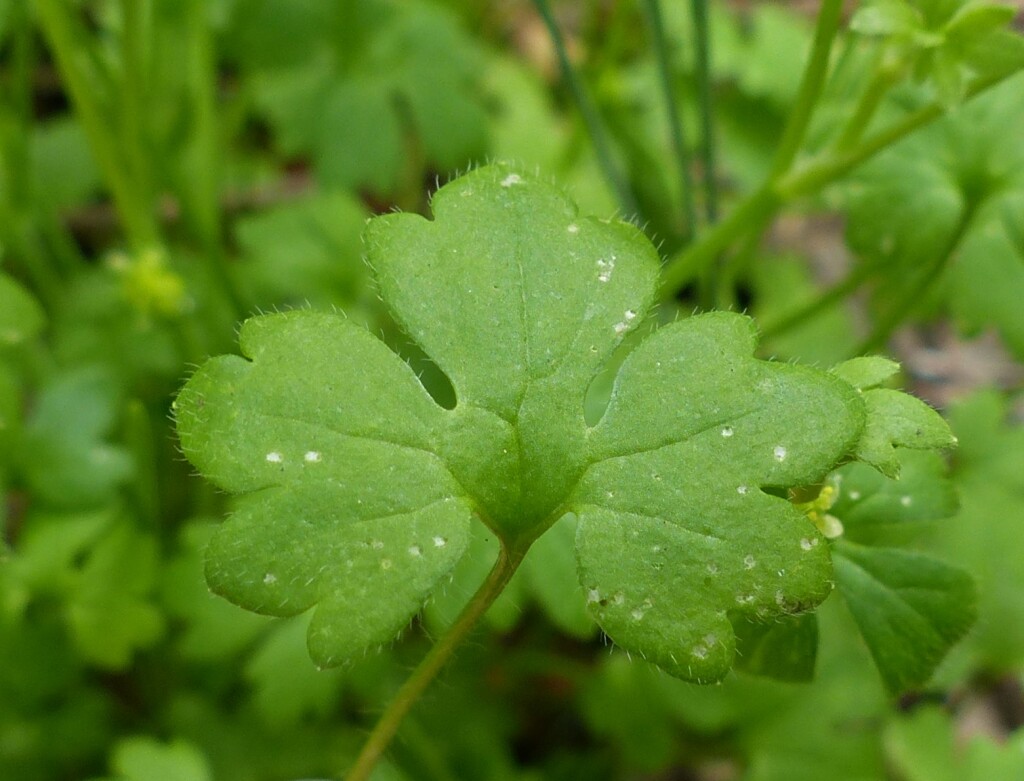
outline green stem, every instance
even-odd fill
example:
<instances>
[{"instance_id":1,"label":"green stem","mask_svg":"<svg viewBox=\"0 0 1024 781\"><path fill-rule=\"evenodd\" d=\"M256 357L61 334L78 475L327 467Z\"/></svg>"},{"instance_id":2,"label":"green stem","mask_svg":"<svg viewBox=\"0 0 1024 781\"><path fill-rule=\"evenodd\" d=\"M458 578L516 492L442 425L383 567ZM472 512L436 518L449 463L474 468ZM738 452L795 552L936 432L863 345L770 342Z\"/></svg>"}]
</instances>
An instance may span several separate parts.
<instances>
[{"instance_id":1,"label":"green stem","mask_svg":"<svg viewBox=\"0 0 1024 781\"><path fill-rule=\"evenodd\" d=\"M114 202L125 226L129 241L137 251L156 245L160 236L152 202L137 188L130 175L130 169L123 156L118 134L110 124L110 108L102 101L99 75L94 68L94 62L80 44L86 33L73 17L71 9L60 0L36 0L38 20L47 39L94 155L111 191Z\"/></svg>"},{"instance_id":2,"label":"green stem","mask_svg":"<svg viewBox=\"0 0 1024 781\"><path fill-rule=\"evenodd\" d=\"M870 276L876 272L880 264L870 263L861 263L844 279L805 305L784 316L761 329L761 338L765 340L776 337L809 320L850 295L862 285Z\"/></svg>"},{"instance_id":3,"label":"green stem","mask_svg":"<svg viewBox=\"0 0 1024 781\"><path fill-rule=\"evenodd\" d=\"M598 160L606 178L614 191L621 207L627 216L640 216L640 212L632 190L614 158L610 143L598 113L569 59L565 43L547 0L533 0L534 5L544 21L555 48L562 76L572 95L592 141Z\"/></svg>"},{"instance_id":4,"label":"green stem","mask_svg":"<svg viewBox=\"0 0 1024 781\"><path fill-rule=\"evenodd\" d=\"M879 350L886 344L900 324L911 317L918 308L922 300L939 279L956 251L970 226L977 211L978 204L970 204L965 209L955 229L949 238L945 247L928 267L924 269L906 295L879 320L872 331L854 351L855 356Z\"/></svg>"},{"instance_id":5,"label":"green stem","mask_svg":"<svg viewBox=\"0 0 1024 781\"><path fill-rule=\"evenodd\" d=\"M672 146L676 164L678 181L683 207L685 224L683 228L682 239L687 243L691 240L696 228L696 217L693 193L693 185L690 171L691 163L683 126L673 86L672 74L667 42L659 0L645 0L645 9L651 33L665 108L668 119Z\"/></svg>"},{"instance_id":6,"label":"green stem","mask_svg":"<svg viewBox=\"0 0 1024 781\"><path fill-rule=\"evenodd\" d=\"M717 223L697 242L691 245L669 262L663 269L661 289L663 298L669 298L699 275L740 235L744 235L750 227L770 218L781 205L777 195L771 187L762 187L749 196L723 220Z\"/></svg>"},{"instance_id":7,"label":"green stem","mask_svg":"<svg viewBox=\"0 0 1024 781\"><path fill-rule=\"evenodd\" d=\"M526 553L526 546L510 550L503 545L498 558L487 578L453 623L407 679L379 719L366 741L355 763L346 776L346 781L366 781L397 731L402 721L460 644L469 634L512 577Z\"/></svg>"},{"instance_id":8,"label":"green stem","mask_svg":"<svg viewBox=\"0 0 1024 781\"><path fill-rule=\"evenodd\" d=\"M788 201L814 192L845 175L883 150L944 115L947 108L936 101L915 111L893 125L870 136L846 152L828 151L801 167L770 180L745 198L726 219L719 223L699 241L680 252L664 266L661 290L663 297L669 298L690 282L725 249L739 237L744 236L756 221L769 219ZM965 100L978 96L1020 72L1020 68L978 79L968 89Z\"/></svg>"},{"instance_id":9,"label":"green stem","mask_svg":"<svg viewBox=\"0 0 1024 781\"><path fill-rule=\"evenodd\" d=\"M933 102L913 112L890 127L876 133L847 152L823 155L819 160L791 173L778 181L778 188L781 196L788 199L813 192L848 173L881 151L926 125L944 116L948 110L942 103ZM1004 74L988 76L975 81L968 90L964 100L968 100L996 86L1021 71L1017 69Z\"/></svg>"},{"instance_id":10,"label":"green stem","mask_svg":"<svg viewBox=\"0 0 1024 781\"><path fill-rule=\"evenodd\" d=\"M222 149L221 144L221 131L218 120L216 91L218 75L212 36L207 19L207 0L189 0L187 19L188 49L187 65L188 85L193 117L192 160L188 178L191 190L196 230L215 277L235 315L243 314L248 306L235 278L230 273L222 235L222 211L220 195Z\"/></svg>"},{"instance_id":11,"label":"green stem","mask_svg":"<svg viewBox=\"0 0 1024 781\"><path fill-rule=\"evenodd\" d=\"M828 71L832 45L839 28L843 7L843 0L824 0L819 12L811 54L803 75L795 104L790 114L772 164L770 177L774 178L789 170L802 145L814 111L823 89Z\"/></svg>"},{"instance_id":12,"label":"green stem","mask_svg":"<svg viewBox=\"0 0 1024 781\"><path fill-rule=\"evenodd\" d=\"M150 203L154 203L151 171L146 146L146 91L144 77L146 72L144 55L149 37L147 27L147 3L143 0L120 0L122 23L120 40L121 58L121 104L119 136L130 178L136 192Z\"/></svg>"},{"instance_id":13,"label":"green stem","mask_svg":"<svg viewBox=\"0 0 1024 781\"><path fill-rule=\"evenodd\" d=\"M709 223L715 223L718 218L718 193L716 173L716 151L713 104L711 98L710 49L710 36L707 0L692 0L691 7L695 36L697 93L701 122L701 132L700 153L703 170L703 183L706 216Z\"/></svg>"},{"instance_id":14,"label":"green stem","mask_svg":"<svg viewBox=\"0 0 1024 781\"><path fill-rule=\"evenodd\" d=\"M894 73L883 65L877 69L866 89L861 95L845 126L841 131L833 147L835 151L842 152L852 148L861 138L873 119L881 102L894 82Z\"/></svg>"}]
</instances>

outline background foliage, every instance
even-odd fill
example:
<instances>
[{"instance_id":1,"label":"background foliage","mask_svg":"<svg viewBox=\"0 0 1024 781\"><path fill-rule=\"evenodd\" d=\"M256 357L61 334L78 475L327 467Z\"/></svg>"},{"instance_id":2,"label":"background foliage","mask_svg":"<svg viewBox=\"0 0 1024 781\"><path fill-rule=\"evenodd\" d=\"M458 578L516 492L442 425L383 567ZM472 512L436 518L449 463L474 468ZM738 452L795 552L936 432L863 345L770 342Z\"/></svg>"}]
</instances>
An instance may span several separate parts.
<instances>
[{"instance_id":1,"label":"background foliage","mask_svg":"<svg viewBox=\"0 0 1024 781\"><path fill-rule=\"evenodd\" d=\"M363 262L363 221L394 209L424 213L438 184L488 159L512 160L569 191L585 213L635 218L669 260L686 259L767 179L797 163L783 217L758 213L732 253L676 280L657 313L663 323L712 307L749 311L764 331L760 355L827 367L861 353L888 350L904 363L903 382L946 413L960 445L950 457L902 451L899 483L861 464L843 467L838 499L826 511L844 524L836 574L846 588L816 613L819 644L813 680L766 637L752 637L737 671L713 688L683 683L609 646L566 583L575 581L571 517L553 528L452 664L404 724L378 779L600 779L997 781L1024 778L1024 442L1020 394L1024 353L1024 146L1010 129L1024 126L1024 82L1013 76L966 102L973 84L1020 66L1013 11L943 0L863 2L833 48L830 73L799 149L778 167L812 42L814 19L800 4L711 2L705 32L684 3L662 3L663 50L647 3L558 3L552 9L590 114L564 80L542 16L528 3L271 0L0 0L0 778L220 781L337 777L350 762L372 720L484 575L495 541L477 534L449 585L397 641L342 670L317 671L305 650L308 617L273 619L247 613L210 594L203 579L203 550L231 501L195 475L180 455L168 418L174 393L205 356L233 351L238 322L253 312L303 307L340 310L384 339L442 397L452 389L382 308ZM858 572L902 572L918 564L956 590L961 567L976 578L978 623L931 676L930 664L883 680L875 664L879 596ZM809 187L800 175L932 106L941 117L868 160ZM702 42L713 52L709 74L700 56Z\"/></svg>"}]
</instances>

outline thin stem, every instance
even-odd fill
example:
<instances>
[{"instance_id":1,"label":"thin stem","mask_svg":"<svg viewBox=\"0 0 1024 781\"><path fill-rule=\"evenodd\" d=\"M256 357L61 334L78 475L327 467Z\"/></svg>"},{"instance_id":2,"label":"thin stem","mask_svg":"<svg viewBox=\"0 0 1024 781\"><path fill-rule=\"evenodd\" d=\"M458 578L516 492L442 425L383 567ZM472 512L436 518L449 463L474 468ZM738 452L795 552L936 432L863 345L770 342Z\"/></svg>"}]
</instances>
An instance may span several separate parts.
<instances>
[{"instance_id":1,"label":"thin stem","mask_svg":"<svg viewBox=\"0 0 1024 781\"><path fill-rule=\"evenodd\" d=\"M774 215L781 204L775 192L770 187L761 187L746 199L723 220L717 223L697 242L691 245L669 262L663 269L661 289L664 298L670 297L697 277L740 235L744 235L750 227Z\"/></svg>"},{"instance_id":2,"label":"thin stem","mask_svg":"<svg viewBox=\"0 0 1024 781\"><path fill-rule=\"evenodd\" d=\"M149 37L147 27L147 4L141 0L120 0L122 23L120 46L121 52L121 82L120 143L126 157L126 163L137 194L142 195L149 203L154 203L150 159L146 147L147 134L145 125L147 116L144 57Z\"/></svg>"},{"instance_id":3,"label":"thin stem","mask_svg":"<svg viewBox=\"0 0 1024 781\"><path fill-rule=\"evenodd\" d=\"M706 216L709 223L715 223L718 219L718 191L716 173L716 145L714 129L714 114L711 96L710 49L710 37L707 0L692 0L691 7L695 36L697 94L701 121L701 130L700 153L703 170L703 183Z\"/></svg>"},{"instance_id":4,"label":"thin stem","mask_svg":"<svg viewBox=\"0 0 1024 781\"><path fill-rule=\"evenodd\" d=\"M770 181L746 197L725 220L719 223L696 243L686 248L669 261L663 269L662 296L668 299L690 282L727 247L739 237L744 236L756 220L769 219L787 202L795 198L819 191L824 186L840 178L893 144L944 115L947 108L935 101L910 114L890 127L875 133L848 151L841 153L833 151L826 152L800 168ZM968 89L965 100L978 96L1020 72L1019 68L1007 72L978 79Z\"/></svg>"},{"instance_id":5,"label":"thin stem","mask_svg":"<svg viewBox=\"0 0 1024 781\"><path fill-rule=\"evenodd\" d=\"M933 262L921 273L913 286L909 289L902 302L890 309L876 324L871 332L854 351L854 356L876 351L884 346L901 323L908 319L919 306L921 301L940 278L948 263L955 253L970 226L977 211L977 204L970 204L965 208L957 225L942 251L937 254Z\"/></svg>"},{"instance_id":6,"label":"thin stem","mask_svg":"<svg viewBox=\"0 0 1024 781\"><path fill-rule=\"evenodd\" d=\"M802 145L814 111L823 89L828 71L832 45L839 28L843 6L842 0L824 0L819 12L811 54L805 69L794 107L790 114L772 164L770 177L774 178L789 170Z\"/></svg>"},{"instance_id":7,"label":"thin stem","mask_svg":"<svg viewBox=\"0 0 1024 781\"><path fill-rule=\"evenodd\" d=\"M190 153L191 161L188 179L195 223L199 239L209 260L214 276L222 289L224 297L237 316L243 314L247 307L245 299L229 269L222 234L222 208L220 199L221 167L221 133L217 113L217 66L210 27L206 20L207 6L206 0L189 0L187 18L188 56L186 60L188 92L192 106L193 130Z\"/></svg>"},{"instance_id":8,"label":"thin stem","mask_svg":"<svg viewBox=\"0 0 1024 781\"><path fill-rule=\"evenodd\" d=\"M510 550L503 545L496 562L487 578L453 623L403 684L372 730L353 766L346 777L346 781L366 781L405 717L419 698L511 579L526 553L526 546Z\"/></svg>"},{"instance_id":9,"label":"thin stem","mask_svg":"<svg viewBox=\"0 0 1024 781\"><path fill-rule=\"evenodd\" d=\"M569 59L565 43L547 0L533 0L534 5L541 16L547 28L556 52L562 76L572 95L592 141L598 161L624 212L629 216L640 216L639 209L631 188L613 156L610 143L598 113Z\"/></svg>"},{"instance_id":10,"label":"thin stem","mask_svg":"<svg viewBox=\"0 0 1024 781\"><path fill-rule=\"evenodd\" d=\"M690 170L691 163L684 130L674 89L668 47L659 0L645 0L645 8L651 34L665 109L668 119L672 146L677 169L678 185L680 189L685 222L681 239L688 244L696 229L696 216L693 193L693 184Z\"/></svg>"},{"instance_id":11,"label":"thin stem","mask_svg":"<svg viewBox=\"0 0 1024 781\"><path fill-rule=\"evenodd\" d=\"M861 138L873 119L883 99L894 82L894 73L883 65L879 67L874 74L866 89L861 95L845 126L841 131L834 145L835 151L840 152L848 150L856 144Z\"/></svg>"},{"instance_id":12,"label":"thin stem","mask_svg":"<svg viewBox=\"0 0 1024 781\"><path fill-rule=\"evenodd\" d=\"M880 264L868 263L861 263L841 281L801 307L773 322L761 329L761 338L766 340L780 335L805 322L849 296L861 286L870 276L876 272Z\"/></svg>"},{"instance_id":13,"label":"thin stem","mask_svg":"<svg viewBox=\"0 0 1024 781\"><path fill-rule=\"evenodd\" d=\"M129 173L129 168L123 156L117 134L109 123L110 112L102 102L98 85L100 80L88 53L79 44L86 31L72 17L72 10L60 0L36 0L38 19L58 65L98 164L107 182L133 248L143 250L158 243L159 233L151 201L139 192Z\"/></svg>"},{"instance_id":14,"label":"thin stem","mask_svg":"<svg viewBox=\"0 0 1024 781\"><path fill-rule=\"evenodd\" d=\"M794 197L816 191L826 184L841 177L878 153L919 129L945 115L949 108L938 102L933 102L910 114L890 127L876 133L845 153L823 155L818 161L792 173L778 182L778 190L784 198ZM978 79L968 88L964 101L968 100L996 86L1022 70L1018 69L1000 75L993 75Z\"/></svg>"}]
</instances>

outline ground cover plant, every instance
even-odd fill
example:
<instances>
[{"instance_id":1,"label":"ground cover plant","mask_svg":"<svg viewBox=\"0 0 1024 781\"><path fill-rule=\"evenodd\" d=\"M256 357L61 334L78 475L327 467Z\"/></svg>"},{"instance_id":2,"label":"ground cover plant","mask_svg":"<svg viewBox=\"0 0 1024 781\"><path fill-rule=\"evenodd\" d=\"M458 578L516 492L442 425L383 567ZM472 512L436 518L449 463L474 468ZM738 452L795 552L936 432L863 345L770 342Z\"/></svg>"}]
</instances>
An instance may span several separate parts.
<instances>
[{"instance_id":1,"label":"ground cover plant","mask_svg":"<svg viewBox=\"0 0 1024 781\"><path fill-rule=\"evenodd\" d=\"M1024 778L1024 446L1020 397L1024 284L1024 146L1010 129L1024 125L1024 43L1015 6L956 0L865 0L859 3L511 3L265 0L0 1L0 669L0 778L35 780L491 779L1002 780Z\"/></svg>"}]
</instances>

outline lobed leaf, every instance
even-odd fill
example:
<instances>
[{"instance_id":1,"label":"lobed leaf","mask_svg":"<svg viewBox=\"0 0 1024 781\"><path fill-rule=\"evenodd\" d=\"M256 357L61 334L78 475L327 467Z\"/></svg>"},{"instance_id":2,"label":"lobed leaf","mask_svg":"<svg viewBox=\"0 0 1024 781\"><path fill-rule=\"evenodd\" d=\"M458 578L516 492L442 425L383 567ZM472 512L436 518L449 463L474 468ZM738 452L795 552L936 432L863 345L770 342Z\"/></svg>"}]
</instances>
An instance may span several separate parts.
<instances>
[{"instance_id":1,"label":"lobed leaf","mask_svg":"<svg viewBox=\"0 0 1024 781\"><path fill-rule=\"evenodd\" d=\"M185 453L204 474L239 497L232 517L213 535L206 572L213 589L244 607L276 615L293 615L315 607L308 643L317 663L333 665L395 636L455 565L469 544L471 515L476 515L506 545L524 549L568 511L576 515L577 570L592 613L609 636L678 675L695 680L717 680L730 668L736 644L730 618L765 619L808 610L829 595L832 574L826 545L802 513L776 494L779 488L817 482L857 443L864 421L864 403L847 381L813 369L756 360L754 324L738 314L714 313L666 326L641 342L622 363L606 412L590 426L583 414L587 389L627 334L638 326L655 296L658 265L654 249L634 226L580 217L564 194L505 165L485 167L443 187L433 199L433 220L402 213L375 218L365 231L368 254L382 297L398 323L449 379L456 399L450 410L433 401L407 365L372 335L336 315L296 312L253 318L242 327L242 355L215 358L199 369L177 400L178 427Z\"/></svg>"}]
</instances>

